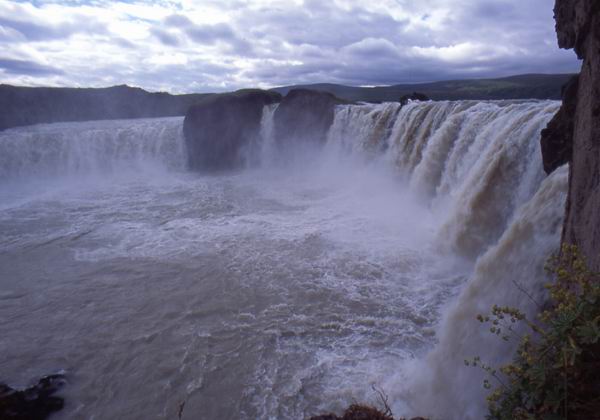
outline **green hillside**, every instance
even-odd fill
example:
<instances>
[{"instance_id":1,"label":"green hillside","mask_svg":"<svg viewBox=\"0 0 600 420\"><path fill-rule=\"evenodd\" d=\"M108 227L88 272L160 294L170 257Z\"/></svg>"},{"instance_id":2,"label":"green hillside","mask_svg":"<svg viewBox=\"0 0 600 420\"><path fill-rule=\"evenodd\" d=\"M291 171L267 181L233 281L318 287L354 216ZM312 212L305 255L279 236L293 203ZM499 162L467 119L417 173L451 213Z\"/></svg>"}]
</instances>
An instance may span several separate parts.
<instances>
[{"instance_id":1,"label":"green hillside","mask_svg":"<svg viewBox=\"0 0 600 420\"><path fill-rule=\"evenodd\" d=\"M561 88L572 75L568 74L527 74L494 79L478 79L445 81L426 83L371 87L356 87L332 84L319 84L284 86L272 89L284 95L290 90L296 88L304 88L329 92L343 99L351 101L379 102L392 101L398 101L402 96L416 92L424 93L433 100L449 100L472 99L478 100L517 99L560 99Z\"/></svg>"}]
</instances>

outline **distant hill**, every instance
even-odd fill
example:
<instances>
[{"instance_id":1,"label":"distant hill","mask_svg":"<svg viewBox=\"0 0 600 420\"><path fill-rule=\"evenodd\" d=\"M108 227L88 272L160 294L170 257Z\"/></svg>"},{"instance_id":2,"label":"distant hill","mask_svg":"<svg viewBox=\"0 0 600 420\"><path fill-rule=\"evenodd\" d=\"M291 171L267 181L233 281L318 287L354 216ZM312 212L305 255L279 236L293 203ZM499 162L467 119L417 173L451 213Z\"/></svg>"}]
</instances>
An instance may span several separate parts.
<instances>
[{"instance_id":1,"label":"distant hill","mask_svg":"<svg viewBox=\"0 0 600 420\"><path fill-rule=\"evenodd\" d=\"M185 115L189 106L199 101L208 94L171 95L163 92L151 93L139 88L135 88L124 85L105 88L61 88L39 87L19 87L8 85L0 85L0 130L12 127L51 122L158 117Z\"/></svg>"},{"instance_id":2,"label":"distant hill","mask_svg":"<svg viewBox=\"0 0 600 420\"><path fill-rule=\"evenodd\" d=\"M104 88L74 88L20 87L1 84L0 89L0 130L12 127L51 122L160 117L185 115L190 106L213 94L196 94L174 95L162 92L148 92L142 89L123 85ZM451 100L472 99L476 100L505 99L560 99L561 87L573 76L569 74L550 75L530 74L494 79L481 79L448 81L375 87L355 87L332 84L317 84L288 86L270 89L283 95L295 88L303 88L331 93L343 100L354 102L362 101L371 102L399 101L402 96L418 92L423 93L433 100Z\"/></svg>"},{"instance_id":3,"label":"distant hill","mask_svg":"<svg viewBox=\"0 0 600 420\"><path fill-rule=\"evenodd\" d=\"M369 87L355 87L333 84L316 84L287 86L271 89L285 96L289 90L296 88L303 88L328 92L348 101L380 102L399 101L402 96L416 92L423 93L433 100L460 100L464 99L483 100L516 99L560 99L561 87L574 75L568 74L528 74L502 78L490 79L472 79L413 84L402 84L389 86Z\"/></svg>"}]
</instances>

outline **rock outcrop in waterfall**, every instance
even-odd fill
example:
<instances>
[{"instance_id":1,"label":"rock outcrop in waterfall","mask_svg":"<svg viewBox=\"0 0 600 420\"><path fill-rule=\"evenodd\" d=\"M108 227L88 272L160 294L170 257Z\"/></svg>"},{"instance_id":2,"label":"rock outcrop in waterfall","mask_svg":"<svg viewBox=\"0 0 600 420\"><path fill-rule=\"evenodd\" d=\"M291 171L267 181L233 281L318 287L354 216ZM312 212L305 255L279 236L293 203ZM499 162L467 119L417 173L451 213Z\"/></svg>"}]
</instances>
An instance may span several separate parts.
<instances>
[{"instance_id":1,"label":"rock outcrop in waterfall","mask_svg":"<svg viewBox=\"0 0 600 420\"><path fill-rule=\"evenodd\" d=\"M229 94L216 95L205 99L199 103L190 107L186 115L183 128L188 154L189 167L194 170L214 170L229 169L241 167L248 161L251 146L258 141L261 125L262 114L265 106L280 101L281 97L278 93L258 90L244 90Z\"/></svg>"},{"instance_id":2,"label":"rock outcrop in waterfall","mask_svg":"<svg viewBox=\"0 0 600 420\"><path fill-rule=\"evenodd\" d=\"M285 96L274 114L274 123L275 137L280 144L298 143L303 144L309 142L319 144L323 144L326 140L329 129L333 123L335 106L344 102L329 93L303 89L293 89Z\"/></svg>"},{"instance_id":3,"label":"rock outcrop in waterfall","mask_svg":"<svg viewBox=\"0 0 600 420\"><path fill-rule=\"evenodd\" d=\"M552 131L546 133L542 145L547 151L544 155L544 166L551 169L554 165L552 157L561 155L564 150L572 149L569 179L569 189L563 233L563 242L577 245L592 269L600 269L600 186L600 3L596 0L557 0L554 8L558 43L561 48L574 50L583 63L577 86L565 89L569 93L565 99L561 112L565 119L572 119L572 135L568 130L558 142L553 140L556 136L552 135Z\"/></svg>"},{"instance_id":4,"label":"rock outcrop in waterfall","mask_svg":"<svg viewBox=\"0 0 600 420\"><path fill-rule=\"evenodd\" d=\"M411 94L407 94L403 95L400 99L400 103L405 106L409 101L413 100L422 101L429 101L430 99L428 96L422 93L418 92L414 92Z\"/></svg>"},{"instance_id":5,"label":"rock outcrop in waterfall","mask_svg":"<svg viewBox=\"0 0 600 420\"><path fill-rule=\"evenodd\" d=\"M187 147L189 167L194 170L218 170L239 168L259 160L258 156L262 149L268 149L273 141L278 152L289 150L290 146L323 145L334 119L336 105L345 103L331 94L307 90L292 90L282 99L278 93L258 90L247 90L230 94L214 95L191 107L186 114L183 130ZM263 123L264 113L268 114L270 124Z\"/></svg>"}]
</instances>

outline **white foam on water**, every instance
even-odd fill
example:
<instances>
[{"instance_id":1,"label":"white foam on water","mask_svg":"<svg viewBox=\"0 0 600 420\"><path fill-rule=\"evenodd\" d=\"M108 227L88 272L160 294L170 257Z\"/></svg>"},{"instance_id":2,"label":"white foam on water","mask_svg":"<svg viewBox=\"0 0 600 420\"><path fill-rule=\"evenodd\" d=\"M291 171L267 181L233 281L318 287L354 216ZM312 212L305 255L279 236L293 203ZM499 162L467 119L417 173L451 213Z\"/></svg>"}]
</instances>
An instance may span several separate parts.
<instances>
[{"instance_id":1,"label":"white foam on water","mask_svg":"<svg viewBox=\"0 0 600 420\"><path fill-rule=\"evenodd\" d=\"M340 411L354 400L376 402L375 384L389 395L396 415L419 414L448 419L481 418L485 409L479 376L462 363L474 350L501 362L511 351L498 349L473 318L496 302L535 310L513 283L517 275L531 294L540 297L544 260L558 245L566 187L565 168L546 178L540 165L539 132L559 107L552 101L447 102L338 106L325 146L280 163L272 127L275 106L265 107L256 166L237 173L204 175L185 172L186 157L180 118L48 125L8 130L0 134L0 300L2 342L0 368L8 382L18 384L57 369L66 369L71 379L65 391L68 405L56 418L174 418L185 400L184 418L200 413L207 418L302 418L325 411Z\"/></svg>"}]
</instances>

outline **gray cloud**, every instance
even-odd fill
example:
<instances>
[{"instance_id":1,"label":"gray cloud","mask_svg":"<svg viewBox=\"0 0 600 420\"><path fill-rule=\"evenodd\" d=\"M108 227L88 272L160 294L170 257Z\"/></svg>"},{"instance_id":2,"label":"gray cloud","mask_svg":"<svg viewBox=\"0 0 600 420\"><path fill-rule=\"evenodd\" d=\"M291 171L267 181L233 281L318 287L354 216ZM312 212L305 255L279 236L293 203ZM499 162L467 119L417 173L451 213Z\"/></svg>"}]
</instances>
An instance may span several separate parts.
<instances>
[{"instance_id":1,"label":"gray cloud","mask_svg":"<svg viewBox=\"0 0 600 420\"><path fill-rule=\"evenodd\" d=\"M231 27L223 22L215 25L192 25L185 28L185 33L194 41L198 43L209 44L213 44L218 41L222 40L223 41L230 42L236 39L236 37Z\"/></svg>"},{"instance_id":2,"label":"gray cloud","mask_svg":"<svg viewBox=\"0 0 600 420\"><path fill-rule=\"evenodd\" d=\"M0 16L0 27L9 28L14 30L21 34L26 40L33 41L53 40L67 38L74 34L79 32L90 33L106 33L105 28L97 22L91 21L88 19L82 20L76 23L70 22L52 25L44 25L31 21L13 19Z\"/></svg>"},{"instance_id":3,"label":"gray cloud","mask_svg":"<svg viewBox=\"0 0 600 420\"><path fill-rule=\"evenodd\" d=\"M176 91L225 90L258 85L271 86L287 84L329 82L356 85L371 85L467 78L503 76L520 73L549 72L556 73L577 71L579 64L573 53L557 49L551 3L546 0L382 0L376 3L342 0L338 2L306 0L301 4L285 1L268 3L251 0L203 0L202 5L172 2L149 3L139 0L112 2L101 0L86 3L86 11L77 3L54 3L52 7L61 7L62 23L51 17L45 18L46 2L30 3L5 0L6 8L0 4L0 42L8 57L43 57L43 62L61 62L60 70L33 61L3 60L4 79L19 82L19 75L65 84L103 85L109 83L128 83L152 89L158 88ZM72 53L69 44L74 38L79 43ZM96 8L97 14L90 12L89 7Z\"/></svg>"},{"instance_id":4,"label":"gray cloud","mask_svg":"<svg viewBox=\"0 0 600 420\"><path fill-rule=\"evenodd\" d=\"M197 24L184 15L174 14L167 17L163 22L164 26L177 30L182 31L192 42L204 45L214 45L220 42L224 44L227 52L243 55L247 55L251 53L253 48L252 44L238 35L234 29L228 24L224 23L208 24ZM150 31L165 44L173 46L179 45L179 40L172 32L168 32L162 29L154 27Z\"/></svg>"},{"instance_id":5,"label":"gray cloud","mask_svg":"<svg viewBox=\"0 0 600 420\"><path fill-rule=\"evenodd\" d=\"M0 67L5 73L16 74L23 74L33 76L60 75L65 73L62 70L49 66L26 60L17 60L4 58L0 58Z\"/></svg>"},{"instance_id":6,"label":"gray cloud","mask_svg":"<svg viewBox=\"0 0 600 420\"><path fill-rule=\"evenodd\" d=\"M28 40L40 40L64 38L69 36L72 32L66 27L50 27L39 25L33 22L22 21L0 17L0 26L15 30Z\"/></svg>"},{"instance_id":7,"label":"gray cloud","mask_svg":"<svg viewBox=\"0 0 600 420\"><path fill-rule=\"evenodd\" d=\"M159 41L165 45L175 47L180 45L180 40L177 35L170 32L157 27L154 27L149 30Z\"/></svg>"},{"instance_id":8,"label":"gray cloud","mask_svg":"<svg viewBox=\"0 0 600 420\"><path fill-rule=\"evenodd\" d=\"M110 39L111 42L120 47L127 49L132 49L136 47L136 45L132 42L124 38L120 37L114 37Z\"/></svg>"},{"instance_id":9,"label":"gray cloud","mask_svg":"<svg viewBox=\"0 0 600 420\"><path fill-rule=\"evenodd\" d=\"M300 45L305 44L316 45L322 48L340 48L347 45L358 42L366 38L376 38L395 37L400 34L407 22L394 20L391 16L379 13L375 13L359 8L344 10L337 8L333 2L312 1L306 1L304 5L286 8L262 8L255 10L243 12L243 24L264 32L268 38L280 38L293 45Z\"/></svg>"},{"instance_id":10,"label":"gray cloud","mask_svg":"<svg viewBox=\"0 0 600 420\"><path fill-rule=\"evenodd\" d=\"M397 19L357 7L342 10L329 3L312 1L294 9L259 9L253 14L244 13L245 22L255 28L269 28L261 42L275 47L264 53L274 59L292 58L301 61L301 65L277 66L275 71L268 71L269 63L261 65L245 74L250 78L259 78L270 74L272 84L288 84L302 82L332 82L362 85L422 82L455 78L504 76L517 73L546 72L574 72L579 66L571 52L559 51L556 46L551 7L546 0L465 0L449 1L435 0L419 2L397 0L404 10L415 13L413 17ZM288 50L277 48L281 41L299 46ZM438 15L436 26L430 23L436 19L435 12L445 8L447 12L441 19ZM309 44L313 49L303 48ZM418 46L425 50L414 50Z\"/></svg>"},{"instance_id":11,"label":"gray cloud","mask_svg":"<svg viewBox=\"0 0 600 420\"><path fill-rule=\"evenodd\" d=\"M369 59L382 57L399 58L397 50L393 43L387 39L377 38L379 39L371 38L367 38L356 43L343 47L342 51L350 55L358 58Z\"/></svg>"},{"instance_id":12,"label":"gray cloud","mask_svg":"<svg viewBox=\"0 0 600 420\"><path fill-rule=\"evenodd\" d=\"M181 27L185 28L186 27L193 26L193 22L188 18L185 16L177 14L171 14L173 15L169 15L164 21L164 24L171 27L177 27L181 28Z\"/></svg>"}]
</instances>

